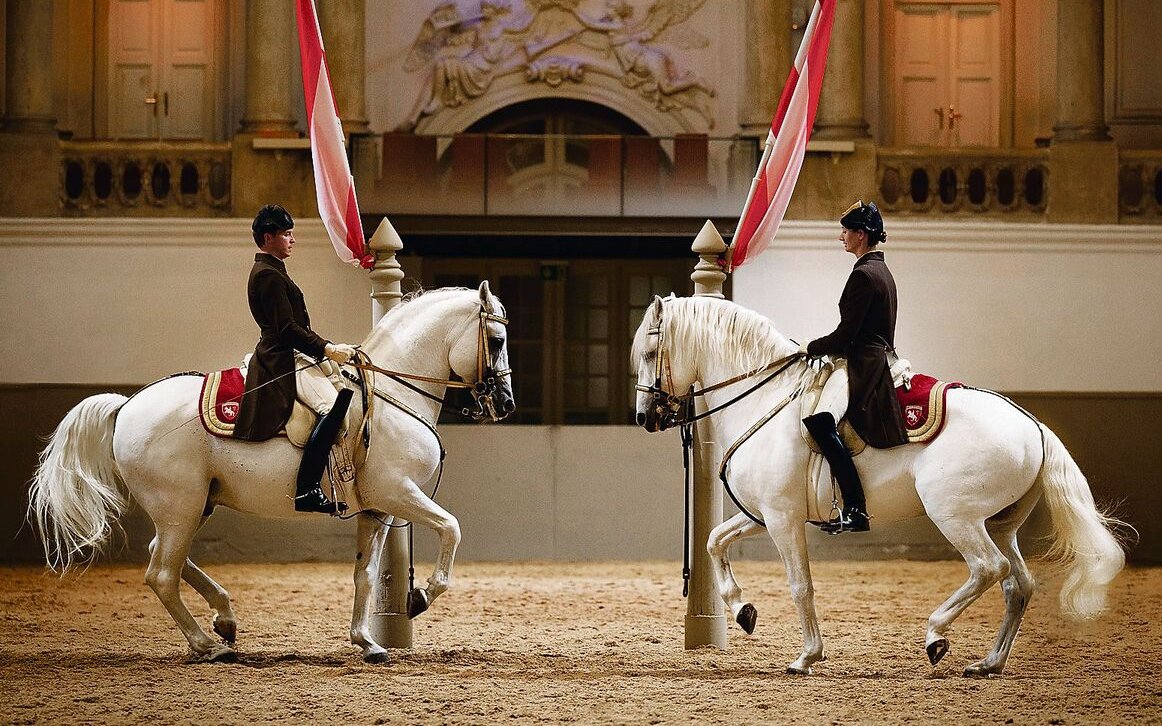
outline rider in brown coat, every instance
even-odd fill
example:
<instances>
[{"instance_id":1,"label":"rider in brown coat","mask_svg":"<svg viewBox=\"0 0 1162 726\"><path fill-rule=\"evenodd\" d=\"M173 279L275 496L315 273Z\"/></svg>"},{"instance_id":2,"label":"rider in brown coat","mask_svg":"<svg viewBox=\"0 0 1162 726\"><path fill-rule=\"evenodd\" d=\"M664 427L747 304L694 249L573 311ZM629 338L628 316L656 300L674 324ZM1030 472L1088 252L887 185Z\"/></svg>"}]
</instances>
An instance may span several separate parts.
<instances>
[{"instance_id":1,"label":"rider in brown coat","mask_svg":"<svg viewBox=\"0 0 1162 726\"><path fill-rule=\"evenodd\" d=\"M857 261L842 293L839 304L841 320L835 331L803 346L800 352L813 356L826 355L843 357L846 361L848 392L846 416L856 431L868 444L877 448L887 448L907 443L907 437L902 414L893 388L887 353L893 350L897 308L896 286L878 245L886 240L882 218L875 204L856 202L841 218L841 240L846 251L856 256ZM862 486L851 456L836 432L837 421L831 412L821 412L804 419L805 426L819 445L840 487L844 504L839 520L832 523L831 531L866 531L870 528Z\"/></svg>"},{"instance_id":2,"label":"rider in brown coat","mask_svg":"<svg viewBox=\"0 0 1162 726\"><path fill-rule=\"evenodd\" d=\"M276 436L289 420L296 397L296 350L316 360L326 357L341 364L347 362L356 351L352 346L331 343L312 331L302 292L287 273L284 261L292 253L294 219L279 205L267 205L258 212L252 225L254 240L259 249L248 279L248 299L251 312L260 329L260 337L248 367L245 389L233 434L235 438L253 441L263 441ZM341 398L337 406L337 394L318 407L320 419L306 447L298 478L295 505L296 511L314 511L334 514L339 508L322 491L319 485L329 450L345 414L350 394ZM331 434L319 436L321 430Z\"/></svg>"}]
</instances>

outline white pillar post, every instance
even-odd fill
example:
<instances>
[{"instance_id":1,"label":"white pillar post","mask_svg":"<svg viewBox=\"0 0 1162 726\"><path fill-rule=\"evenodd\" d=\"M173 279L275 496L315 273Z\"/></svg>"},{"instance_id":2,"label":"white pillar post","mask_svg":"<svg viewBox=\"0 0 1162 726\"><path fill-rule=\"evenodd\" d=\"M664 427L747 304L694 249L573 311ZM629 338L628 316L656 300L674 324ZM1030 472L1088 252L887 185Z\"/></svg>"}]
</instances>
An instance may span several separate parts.
<instances>
[{"instance_id":1,"label":"white pillar post","mask_svg":"<svg viewBox=\"0 0 1162 726\"><path fill-rule=\"evenodd\" d=\"M386 648L412 648L412 625L407 615L408 575L410 552L407 527L391 527L378 567L379 579L373 586L373 611L370 617L371 634L374 640ZM372 322L373 326L392 308L399 303L402 296L401 282L404 274L395 254L404 246L397 232L385 216L367 244L377 260L371 273ZM399 525L405 523L396 519L393 524Z\"/></svg>"},{"instance_id":2,"label":"white pillar post","mask_svg":"<svg viewBox=\"0 0 1162 726\"><path fill-rule=\"evenodd\" d=\"M717 480L717 468L721 459L721 452L711 433L709 420L703 419L695 424L693 439L693 489L691 534L692 540L691 574L685 622L685 648L689 650L708 645L723 649L727 647L726 623L723 600L718 594L706 548L710 532L722 521L722 490ZM726 276L716 259L727 249L724 241L712 222L708 220L692 244L692 249L700 258L691 276L695 295L723 298L723 286ZM696 412L705 411L705 401L699 400L696 405Z\"/></svg>"}]
</instances>

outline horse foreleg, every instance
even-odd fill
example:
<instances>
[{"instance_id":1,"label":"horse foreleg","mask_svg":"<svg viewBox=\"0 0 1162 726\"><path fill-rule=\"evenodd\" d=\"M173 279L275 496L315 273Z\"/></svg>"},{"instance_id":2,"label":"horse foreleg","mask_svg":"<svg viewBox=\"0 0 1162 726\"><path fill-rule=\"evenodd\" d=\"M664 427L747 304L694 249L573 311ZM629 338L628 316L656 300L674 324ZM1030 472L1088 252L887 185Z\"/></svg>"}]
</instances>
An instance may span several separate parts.
<instances>
[{"instance_id":1,"label":"horse foreleg","mask_svg":"<svg viewBox=\"0 0 1162 726\"><path fill-rule=\"evenodd\" d=\"M150 546L151 557L144 580L153 590L187 639L192 651L210 661L228 661L236 659L236 654L230 647L219 643L207 635L186 607L180 595L180 581L187 561L186 557L198 523L165 522L157 523L157 535Z\"/></svg>"},{"instance_id":2,"label":"horse foreleg","mask_svg":"<svg viewBox=\"0 0 1162 726\"><path fill-rule=\"evenodd\" d=\"M457 519L433 501L410 480L407 484L407 499L397 504L393 513L400 519L424 525L436 532L440 540L440 546L433 573L429 578L427 587L413 590L408 597L408 618L414 618L426 610L434 599L447 590L450 584L456 551L461 540L461 533Z\"/></svg>"},{"instance_id":3,"label":"horse foreleg","mask_svg":"<svg viewBox=\"0 0 1162 726\"><path fill-rule=\"evenodd\" d=\"M364 661L371 663L383 663L388 659L388 651L374 640L370 631L370 596L377 581L382 560L383 545L388 530L375 515L365 513L358 516L358 528L354 575L355 592L350 633L351 642L362 649Z\"/></svg>"},{"instance_id":4,"label":"horse foreleg","mask_svg":"<svg viewBox=\"0 0 1162 726\"><path fill-rule=\"evenodd\" d=\"M745 515L740 513L716 527L710 534L707 543L707 550L710 557L719 593L735 620L748 635L753 633L757 619L757 611L752 604L743 602L741 588L734 575L729 559L729 548L734 542L763 531L763 527Z\"/></svg>"},{"instance_id":5,"label":"horse foreleg","mask_svg":"<svg viewBox=\"0 0 1162 726\"><path fill-rule=\"evenodd\" d=\"M932 665L936 665L948 652L950 646L945 634L953 621L995 583L1010 574L1009 562L988 535L983 521L967 522L950 518L944 519L931 517L942 533L964 558L969 569L969 579L930 615L926 637L926 652Z\"/></svg>"},{"instance_id":6,"label":"horse foreleg","mask_svg":"<svg viewBox=\"0 0 1162 726\"><path fill-rule=\"evenodd\" d=\"M1010 573L1002 582L1006 608L1002 623L992 650L984 659L967 667L963 674L968 677L987 677L1000 674L1004 668L1012 648L1025 612L1035 588L1035 582L1018 548L1016 533L1017 527L1013 526L1008 531L995 534L993 539L1010 564Z\"/></svg>"},{"instance_id":7,"label":"horse foreleg","mask_svg":"<svg viewBox=\"0 0 1162 726\"><path fill-rule=\"evenodd\" d=\"M792 674L809 675L813 664L825 659L824 649L815 608L813 583L810 571L806 538L803 522L780 516L767 516L767 532L774 542L784 563L791 595L799 616L803 643L801 655L787 667L787 672Z\"/></svg>"}]
</instances>

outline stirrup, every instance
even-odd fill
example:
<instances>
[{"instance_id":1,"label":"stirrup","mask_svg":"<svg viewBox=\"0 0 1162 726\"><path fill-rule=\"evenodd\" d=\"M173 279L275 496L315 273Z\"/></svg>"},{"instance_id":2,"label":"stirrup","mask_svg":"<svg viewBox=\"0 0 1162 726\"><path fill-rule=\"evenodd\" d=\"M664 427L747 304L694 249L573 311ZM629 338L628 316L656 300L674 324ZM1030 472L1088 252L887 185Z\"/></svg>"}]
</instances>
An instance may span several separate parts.
<instances>
[{"instance_id":1,"label":"stirrup","mask_svg":"<svg viewBox=\"0 0 1162 726\"><path fill-rule=\"evenodd\" d=\"M858 509L845 509L829 520L819 525L821 530L825 533L835 535L845 532L865 532L870 531L869 515Z\"/></svg>"},{"instance_id":2,"label":"stirrup","mask_svg":"<svg viewBox=\"0 0 1162 726\"><path fill-rule=\"evenodd\" d=\"M348 506L344 501L332 502L323 492L318 486L305 493L297 495L294 499L295 512L314 512L328 514L335 516L347 510Z\"/></svg>"}]
</instances>

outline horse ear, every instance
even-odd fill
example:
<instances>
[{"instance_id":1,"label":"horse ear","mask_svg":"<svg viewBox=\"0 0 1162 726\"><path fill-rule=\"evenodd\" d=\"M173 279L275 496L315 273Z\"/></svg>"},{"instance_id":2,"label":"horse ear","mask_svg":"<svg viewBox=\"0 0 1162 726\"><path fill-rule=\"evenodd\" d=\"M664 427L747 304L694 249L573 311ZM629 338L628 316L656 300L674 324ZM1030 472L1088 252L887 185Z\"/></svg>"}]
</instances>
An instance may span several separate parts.
<instances>
[{"instance_id":1,"label":"horse ear","mask_svg":"<svg viewBox=\"0 0 1162 726\"><path fill-rule=\"evenodd\" d=\"M662 296L655 295L651 308L653 316L658 319L662 316L663 300Z\"/></svg>"},{"instance_id":2,"label":"horse ear","mask_svg":"<svg viewBox=\"0 0 1162 726\"><path fill-rule=\"evenodd\" d=\"M488 281L484 279L479 286L479 290L481 305L488 309L491 298L491 294Z\"/></svg>"}]
</instances>

